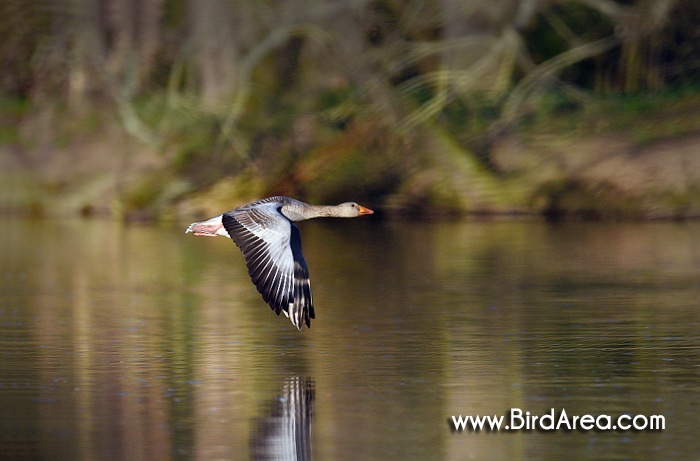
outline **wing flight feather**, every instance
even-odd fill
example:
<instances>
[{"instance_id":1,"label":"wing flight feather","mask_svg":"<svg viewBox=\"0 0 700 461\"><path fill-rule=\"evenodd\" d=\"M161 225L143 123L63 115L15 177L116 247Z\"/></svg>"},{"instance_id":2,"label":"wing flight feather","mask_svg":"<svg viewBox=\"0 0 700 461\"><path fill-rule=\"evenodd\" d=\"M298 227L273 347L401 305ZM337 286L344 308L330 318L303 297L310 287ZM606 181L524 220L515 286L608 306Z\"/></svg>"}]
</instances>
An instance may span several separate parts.
<instances>
[{"instance_id":1,"label":"wing flight feather","mask_svg":"<svg viewBox=\"0 0 700 461\"><path fill-rule=\"evenodd\" d=\"M264 299L277 314L284 312L299 330L304 323L310 328L310 320L315 317L310 287L308 269L301 250L301 240L298 228L280 212L281 203L255 203L250 206L237 209L222 215L222 223L229 235L243 253L251 279Z\"/></svg>"}]
</instances>

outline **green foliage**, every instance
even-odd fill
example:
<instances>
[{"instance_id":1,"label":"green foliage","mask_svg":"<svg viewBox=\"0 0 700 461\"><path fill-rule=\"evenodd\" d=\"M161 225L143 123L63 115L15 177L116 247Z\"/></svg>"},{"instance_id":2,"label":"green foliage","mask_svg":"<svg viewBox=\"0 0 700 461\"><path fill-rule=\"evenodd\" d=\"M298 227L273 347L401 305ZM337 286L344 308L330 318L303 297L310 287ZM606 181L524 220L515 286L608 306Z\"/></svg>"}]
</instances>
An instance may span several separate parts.
<instances>
[{"instance_id":1,"label":"green foliage","mask_svg":"<svg viewBox=\"0 0 700 461\"><path fill-rule=\"evenodd\" d=\"M318 94L316 108L321 119L325 121L330 126L339 129L345 128L350 121L361 112L360 108L362 104L360 93L360 89L356 86L341 86L341 87L325 89Z\"/></svg>"},{"instance_id":2,"label":"green foliage","mask_svg":"<svg viewBox=\"0 0 700 461\"><path fill-rule=\"evenodd\" d=\"M202 115L189 126L187 130L178 130L170 134L170 142L178 148L172 162L173 169L177 173L187 177L206 179L202 176L214 165L214 146L219 133L219 120L215 117Z\"/></svg>"},{"instance_id":3,"label":"green foliage","mask_svg":"<svg viewBox=\"0 0 700 461\"><path fill-rule=\"evenodd\" d=\"M632 218L642 216L639 200L609 182L601 181L593 181L580 178L566 178L566 179L542 183L532 194L530 204L538 212L551 219L571 218L588 219Z\"/></svg>"},{"instance_id":4,"label":"green foliage","mask_svg":"<svg viewBox=\"0 0 700 461\"><path fill-rule=\"evenodd\" d=\"M612 34L614 26L611 21L598 11L578 2L562 2L553 4L551 8L542 9L537 18L524 33L523 37L532 57L535 62L543 62L565 51L571 46L570 42L574 39L596 40Z\"/></svg>"},{"instance_id":5,"label":"green foliage","mask_svg":"<svg viewBox=\"0 0 700 461\"><path fill-rule=\"evenodd\" d=\"M370 200L387 195L395 190L402 178L401 166L392 161L390 156L382 155L377 152L368 152L354 151L339 158L321 171L315 180L303 185L305 195L311 200L318 203L336 203L349 200Z\"/></svg>"},{"instance_id":6,"label":"green foliage","mask_svg":"<svg viewBox=\"0 0 700 461\"><path fill-rule=\"evenodd\" d=\"M581 118L591 124L595 123L596 129L602 131L625 133L633 139L640 146L648 146L662 140L676 139L685 136L698 133L700 129L700 113L697 109L700 105L700 92L696 89L686 87L658 93L642 93L630 95L624 95L614 94L599 98L589 104L586 111Z\"/></svg>"},{"instance_id":7,"label":"green foliage","mask_svg":"<svg viewBox=\"0 0 700 461\"><path fill-rule=\"evenodd\" d=\"M154 171L143 175L123 191L118 198L120 208L119 211L122 216L131 219L151 219L159 217L166 209L165 205L179 199L185 194L191 191L191 186L187 183L166 173Z\"/></svg>"},{"instance_id":8,"label":"green foliage","mask_svg":"<svg viewBox=\"0 0 700 461\"><path fill-rule=\"evenodd\" d=\"M122 205L126 214L145 210L149 208L154 204L161 193L165 185L165 181L161 175L152 174L145 177L140 180L128 189L122 195Z\"/></svg>"},{"instance_id":9,"label":"green foliage","mask_svg":"<svg viewBox=\"0 0 700 461\"><path fill-rule=\"evenodd\" d=\"M18 124L25 115L28 107L26 98L16 97L10 98L0 98L0 145L15 144L19 142Z\"/></svg>"},{"instance_id":10,"label":"green foliage","mask_svg":"<svg viewBox=\"0 0 700 461\"><path fill-rule=\"evenodd\" d=\"M80 4L95 15L78 13L70 0L25 5L17 0L9 0L0 9L6 19L0 27L0 57L9 65L0 82L0 142L39 146L68 146L116 125L168 166L129 187L122 198L127 210L148 209L188 188L205 189L237 175L254 174L265 184L255 190L297 193L317 201L335 201L352 196L380 201L401 193L431 205L455 209L488 206L501 200L495 184L513 170L493 159L494 147L511 133L623 132L641 146L696 133L700 122L696 109L699 77L700 37L697 26L700 4L693 0L641 2L528 1L530 17L523 2L454 1L400 2L391 1L305 2L197 2L191 1L137 2L125 10L105 9L102 1L88 0ZM563 206L582 207L575 197L598 196L603 207L618 209L607 197L616 195L603 186L564 181L545 185L534 194L544 210ZM17 121L51 117L50 134L38 129L22 141ZM425 162L426 158L441 156L430 147L443 136L456 146L445 161ZM424 163L428 174L416 173Z\"/></svg>"}]
</instances>

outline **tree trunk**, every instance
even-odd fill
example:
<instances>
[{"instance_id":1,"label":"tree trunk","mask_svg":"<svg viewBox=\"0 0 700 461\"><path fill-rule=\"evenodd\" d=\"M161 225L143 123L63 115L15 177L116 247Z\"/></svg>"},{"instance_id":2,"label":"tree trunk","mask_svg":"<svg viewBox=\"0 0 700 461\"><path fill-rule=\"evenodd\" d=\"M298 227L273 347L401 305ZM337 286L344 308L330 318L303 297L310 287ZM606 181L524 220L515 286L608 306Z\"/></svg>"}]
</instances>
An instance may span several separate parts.
<instances>
[{"instance_id":1,"label":"tree trunk","mask_svg":"<svg viewBox=\"0 0 700 461\"><path fill-rule=\"evenodd\" d=\"M191 50L191 59L195 81L200 94L201 101L205 107L212 108L224 98L230 97L236 86L236 65L239 58L236 29L237 23L232 4L229 0L209 0L204 2L197 0L189 0L188 6L189 10Z\"/></svg>"}]
</instances>

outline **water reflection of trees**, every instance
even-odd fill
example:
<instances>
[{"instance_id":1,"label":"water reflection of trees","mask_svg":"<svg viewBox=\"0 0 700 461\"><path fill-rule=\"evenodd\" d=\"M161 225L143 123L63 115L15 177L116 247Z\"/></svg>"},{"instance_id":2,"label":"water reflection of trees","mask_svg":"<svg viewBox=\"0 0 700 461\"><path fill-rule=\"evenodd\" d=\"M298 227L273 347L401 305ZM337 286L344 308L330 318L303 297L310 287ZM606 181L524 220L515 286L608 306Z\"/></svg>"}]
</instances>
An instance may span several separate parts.
<instances>
[{"instance_id":1,"label":"water reflection of trees","mask_svg":"<svg viewBox=\"0 0 700 461\"><path fill-rule=\"evenodd\" d=\"M374 454L462 459L466 453L489 459L526 457L544 450L566 454L558 436L536 434L468 437L450 433L444 421L451 413L500 413L513 406L536 412L557 404L572 412L637 412L673 414L675 421L694 421L692 398L700 352L697 341L697 225L558 224L506 222L482 223L402 224L363 224L349 231L331 224L304 227L307 257L315 281L319 316L315 327L300 335L261 302L230 242L182 245L180 232L96 222L9 226L9 243L1 243L5 257L25 275L20 285L2 285L2 296L16 307L17 318L5 318L3 345L12 353L12 372L3 376L4 417L16 416L34 435L26 440L31 454L44 450L73 459L193 459L290 456L309 459L312 424L314 449L338 459ZM618 459L692 439L692 425L660 434L634 434L634 447L625 446L618 434L571 434L565 446L580 453L603 446ZM32 237L26 241L13 239L17 234ZM22 385L7 389L14 378Z\"/></svg>"},{"instance_id":2,"label":"water reflection of trees","mask_svg":"<svg viewBox=\"0 0 700 461\"><path fill-rule=\"evenodd\" d=\"M439 268L447 282L444 302L460 307L450 308L445 320L450 337L450 387L446 407L467 414L502 414L515 406L535 415L564 407L569 414L666 414L690 421L694 410L686 409L684 391L678 389L699 378L684 365L700 361L695 324L682 319L695 316L698 243L687 225L590 224L572 223L561 225L504 222L485 225L444 225L439 227ZM465 446L465 437L449 439L450 453L499 453L493 459L540 456L544 452L561 459L573 451L599 457L602 449L611 457L640 458L666 444L661 433L635 433L633 446L619 442L620 433L572 433L552 445L550 435L534 432L525 437L501 434L502 443L480 444L481 438L469 438L470 446ZM692 436L682 428L672 436L686 448ZM660 366L662 362L675 363L675 367Z\"/></svg>"}]
</instances>

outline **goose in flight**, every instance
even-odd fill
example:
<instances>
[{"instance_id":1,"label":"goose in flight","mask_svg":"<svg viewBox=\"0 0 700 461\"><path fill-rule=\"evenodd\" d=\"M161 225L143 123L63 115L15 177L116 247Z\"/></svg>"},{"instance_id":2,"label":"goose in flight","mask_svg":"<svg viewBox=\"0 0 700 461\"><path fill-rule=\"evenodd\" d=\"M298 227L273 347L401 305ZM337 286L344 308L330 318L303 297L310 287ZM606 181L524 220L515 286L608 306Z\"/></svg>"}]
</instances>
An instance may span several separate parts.
<instances>
[{"instance_id":1,"label":"goose in flight","mask_svg":"<svg viewBox=\"0 0 700 461\"><path fill-rule=\"evenodd\" d=\"M197 236L222 236L231 238L243 253L250 278L263 298L278 315L283 312L300 331L304 323L310 328L310 322L315 316L310 286L308 269L302 253L300 233L294 222L321 217L341 217L350 218L368 214L374 214L372 210L353 202L348 202L333 206L312 205L284 196L276 196L259 200L242 206L207 220L190 224L186 231Z\"/></svg>"}]
</instances>

